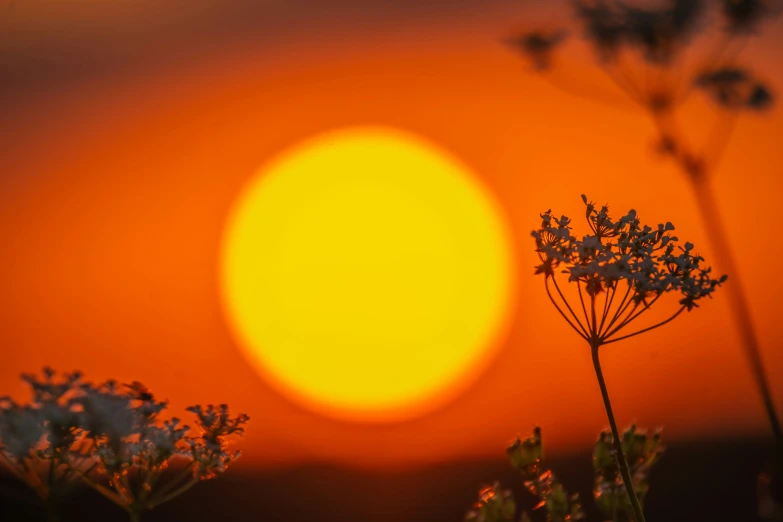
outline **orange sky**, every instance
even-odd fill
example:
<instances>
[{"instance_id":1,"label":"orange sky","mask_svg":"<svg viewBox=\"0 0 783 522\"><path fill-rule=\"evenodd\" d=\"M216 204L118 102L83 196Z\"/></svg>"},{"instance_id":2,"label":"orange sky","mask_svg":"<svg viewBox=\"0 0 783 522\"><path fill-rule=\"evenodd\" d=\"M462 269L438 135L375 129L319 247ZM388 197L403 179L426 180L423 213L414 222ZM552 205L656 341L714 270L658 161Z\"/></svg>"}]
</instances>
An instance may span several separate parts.
<instances>
[{"instance_id":1,"label":"orange sky","mask_svg":"<svg viewBox=\"0 0 783 522\"><path fill-rule=\"evenodd\" d=\"M336 15L333 26L306 16L288 33L254 43L252 34L216 40L209 52L167 52L166 59L108 64L71 77L57 71L14 78L1 93L0 106L7 115L0 123L0 289L0 343L5 357L0 369L0 392L22 393L17 374L48 364L59 369L81 368L92 379L140 380L179 409L193 402L225 402L254 418L243 446L248 462L281 465L316 459L354 465L411 465L470 456L499 455L507 439L540 423L553 453L589 445L606 422L587 347L566 327L546 299L542 280L531 275L535 259L529 234L544 209L580 216L580 192L622 211L634 206L645 222L673 221L681 238L693 241L709 261L710 252L686 182L671 165L652 156L653 128L642 114L609 108L570 97L527 72L525 64L497 42L527 11L499 2L479 17L471 9L440 18L403 12L390 22L381 8L354 25ZM491 189L510 220L518 260L517 307L511 332L490 368L465 394L441 410L413 421L387 425L366 425L331 420L298 408L269 388L245 362L228 331L218 300L216 263L222 225L240 188L265 160L283 148L323 130L354 124L386 124L425 136L463 159ZM606 348L602 359L620 424L664 425L670 439L765 431L764 418L721 291L713 300L662 329ZM783 372L783 355L776 349L783 338L775 303L783 285L770 262L783 256L783 244L774 236L781 186L783 116L778 109L767 115L743 117L721 164L715 185L752 305L776 399L783 405L783 388L774 382ZM21 75L24 54L48 57L46 38L4 42L3 68ZM755 41L745 51L775 85L783 85L783 71L770 66L781 44L769 38ZM577 49L559 64L581 81L595 82ZM157 34L170 30L160 12ZM692 112L697 118L705 109L696 101ZM783 24L777 22L766 34L780 33Z\"/></svg>"}]
</instances>

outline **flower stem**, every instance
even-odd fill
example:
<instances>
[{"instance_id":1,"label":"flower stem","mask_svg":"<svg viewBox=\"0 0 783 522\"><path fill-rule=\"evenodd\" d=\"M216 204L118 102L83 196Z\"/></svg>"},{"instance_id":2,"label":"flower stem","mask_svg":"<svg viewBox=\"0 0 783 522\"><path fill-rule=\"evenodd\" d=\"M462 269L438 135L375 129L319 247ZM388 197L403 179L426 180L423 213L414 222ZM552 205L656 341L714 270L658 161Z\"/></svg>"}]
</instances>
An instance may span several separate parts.
<instances>
[{"instance_id":1,"label":"flower stem","mask_svg":"<svg viewBox=\"0 0 783 522\"><path fill-rule=\"evenodd\" d=\"M635 522L645 522L641 506L635 491L626 458L622 449L622 443L612 409L606 385L600 364L598 353L599 345L594 343L591 347L592 357L595 371L601 391L605 407L613 436L613 443L615 447L617 463L634 513Z\"/></svg>"},{"instance_id":2,"label":"flower stem","mask_svg":"<svg viewBox=\"0 0 783 522\"><path fill-rule=\"evenodd\" d=\"M729 302L752 373L760 394L774 436L779 467L783 461L783 431L777 414L761 354L760 345L753 325L748 303L740 277L740 272L735 263L718 207L709 179L705 176L698 177L690 176L695 195L708 238L722 268L730 276L725 288L730 294Z\"/></svg>"},{"instance_id":3,"label":"flower stem","mask_svg":"<svg viewBox=\"0 0 783 522\"><path fill-rule=\"evenodd\" d=\"M199 481L197 480L199 479L193 478L187 482L183 484L179 487L173 491L161 496L153 501L150 502L150 506L154 507L163 503L167 502L183 493L188 490Z\"/></svg>"},{"instance_id":4,"label":"flower stem","mask_svg":"<svg viewBox=\"0 0 783 522\"><path fill-rule=\"evenodd\" d=\"M129 512L129 518L130 522L140 522L141 518L141 511L133 509L132 508Z\"/></svg>"}]
</instances>

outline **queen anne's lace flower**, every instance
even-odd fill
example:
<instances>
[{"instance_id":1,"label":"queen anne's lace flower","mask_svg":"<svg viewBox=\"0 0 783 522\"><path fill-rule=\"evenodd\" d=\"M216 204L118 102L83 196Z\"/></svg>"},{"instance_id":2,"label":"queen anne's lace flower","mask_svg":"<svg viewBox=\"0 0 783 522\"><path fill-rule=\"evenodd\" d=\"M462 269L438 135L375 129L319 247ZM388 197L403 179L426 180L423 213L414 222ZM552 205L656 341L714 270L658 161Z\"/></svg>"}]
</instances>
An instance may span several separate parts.
<instances>
[{"instance_id":1,"label":"queen anne's lace flower","mask_svg":"<svg viewBox=\"0 0 783 522\"><path fill-rule=\"evenodd\" d=\"M55 380L55 371L45 368L43 379L26 373L22 377L32 390L33 399L29 404L21 405L6 397L0 398L0 455L21 480L27 480L43 499L47 500L54 485L80 479L130 513L132 520L137 520L139 514L183 493L201 479L215 477L240 456L238 451L230 452L227 448L232 437L242 435L249 416L241 414L232 418L226 405L188 408L198 416L196 433L176 418L160 419L168 405L167 401L158 401L144 385L136 381L122 386L112 379L98 385L82 381L79 373L66 374L63 379ZM177 461L183 464L178 474L161 486L157 484L169 464ZM35 471L46 460L49 476L41 480ZM103 480L93 476L93 470L103 476Z\"/></svg>"},{"instance_id":2,"label":"queen anne's lace flower","mask_svg":"<svg viewBox=\"0 0 783 522\"><path fill-rule=\"evenodd\" d=\"M598 345L619 340L615 335L654 303L663 294L671 292L678 293L681 307L675 315L698 306L699 300L712 294L716 288L726 280L726 275L713 279L710 268L704 266L704 259L694 252L691 242L679 247L677 238L671 234L675 227L668 222L654 228L641 224L634 210L616 220L611 219L607 205L599 209L582 195L586 208L585 215L591 233L580 238L572 234L571 220L567 216L555 217L548 211L541 215L541 228L532 232L540 262L535 268L535 273L544 275L548 295L560 313L583 338L592 344ZM584 317L580 316L566 299L557 281L557 273L567 274L567 281L576 284ZM550 284L556 288L557 300L550 290ZM603 303L598 302L603 295Z\"/></svg>"},{"instance_id":3,"label":"queen anne's lace flower","mask_svg":"<svg viewBox=\"0 0 783 522\"><path fill-rule=\"evenodd\" d=\"M29 406L22 406L7 398L0 398L0 450L13 462L20 462L26 458L33 457L36 449L44 438L45 430L39 411Z\"/></svg>"}]
</instances>

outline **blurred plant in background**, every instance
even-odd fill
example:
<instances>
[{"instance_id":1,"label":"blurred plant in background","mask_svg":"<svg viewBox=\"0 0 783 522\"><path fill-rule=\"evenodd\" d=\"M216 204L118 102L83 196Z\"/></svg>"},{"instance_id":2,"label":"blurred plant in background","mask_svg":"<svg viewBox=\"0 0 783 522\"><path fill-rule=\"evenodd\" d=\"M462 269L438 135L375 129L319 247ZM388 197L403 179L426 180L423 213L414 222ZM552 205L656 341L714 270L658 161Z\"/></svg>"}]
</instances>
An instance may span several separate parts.
<instances>
[{"instance_id":1,"label":"blurred plant in background","mask_svg":"<svg viewBox=\"0 0 783 522\"><path fill-rule=\"evenodd\" d=\"M178 418L162 419L161 415L168 403L156 401L151 392L138 382L124 385L111 381L96 385L83 381L80 373L67 374L59 381L55 381L55 371L45 368L43 380L26 374L21 377L32 387L33 398L29 404L21 405L7 397L0 399L0 455L11 472L33 488L46 505L49 520L58 520L58 506L73 486L82 481L127 512L131 521L138 521L143 513L183 493L198 482L216 477L241 454L229 451L231 437L242 435L249 416L242 414L232 418L226 405L188 408L196 417L196 428L183 425ZM161 483L168 467L178 467L178 471Z\"/></svg>"},{"instance_id":2,"label":"blurred plant in background","mask_svg":"<svg viewBox=\"0 0 783 522\"><path fill-rule=\"evenodd\" d=\"M578 494L568 495L552 471L544 467L543 462L544 454L540 428L536 427L532 436L522 440L518 438L507 447L507 453L512 465L522 476L525 488L540 501L533 509L544 509L547 515L547 522L563 522L583 520L584 516Z\"/></svg>"},{"instance_id":3,"label":"blurred plant in background","mask_svg":"<svg viewBox=\"0 0 783 522\"><path fill-rule=\"evenodd\" d=\"M689 181L710 243L719 264L733 279L728 286L731 310L740 335L742 344L773 432L777 449L776 467L778 475L783 469L783 433L771 393L748 303L712 186L714 174L740 113L765 111L773 105L772 91L757 74L738 61L738 57L750 38L758 33L763 22L780 13L780 2L768 0L663 0L654 4L647 2L642 6L617 0L569 0L578 28L575 32L583 34L595 52L597 65L620 91L606 92L589 85L577 86L574 81L559 82L553 74L556 50L565 42L567 30L522 32L506 41L522 53L542 77L557 87L576 95L617 106L627 101L648 115L657 129L657 150L672 159ZM718 120L704 143L698 147L680 122L684 105L694 92L703 92L716 105ZM705 39L705 55L694 62L686 51L700 35L714 37ZM783 487L778 486L776 497L783 502Z\"/></svg>"},{"instance_id":4,"label":"blurred plant in background","mask_svg":"<svg viewBox=\"0 0 783 522\"><path fill-rule=\"evenodd\" d=\"M514 469L520 473L525 489L539 501L532 510L542 513L542 518L548 522L574 522L587 520L578 494L569 495L550 469L545 466L543 447L540 428L536 427L533 434L524 439L517 438L507 448L507 454ZM595 475L594 499L598 508L614 522L624 521L636 521L629 496L620 477L611 432L602 432L595 446L593 460ZM632 426L623 434L622 444L631 465L633 480L641 500L649 489L648 477L650 469L658 460L663 451L658 432L650 438ZM510 522L516 519L516 507L510 491L500 489L500 485L496 483L480 489L479 500L466 515L465 522ZM532 520L530 513L522 512L519 522L528 522Z\"/></svg>"},{"instance_id":5,"label":"blurred plant in background","mask_svg":"<svg viewBox=\"0 0 783 522\"><path fill-rule=\"evenodd\" d=\"M571 327L590 347L595 370L611 429L619 472L628 494L636 522L644 522L641 504L635 491L632 475L617 427L599 359L599 350L602 346L633 337L667 324L683 312L698 307L698 300L711 295L728 278L724 275L716 279L712 277L712 269L703 265L704 258L694 253L694 244L677 245L678 238L671 234L675 227L669 222L654 227L642 226L634 209L614 222L606 205L599 209L582 194L586 208L585 217L592 233L579 238L571 233L571 221L566 215L556 219L549 210L543 214L541 228L532 232L540 263L535 270L536 274L543 274L547 295L559 313ZM622 331L648 310L666 293L680 294L677 310L664 320L622 335ZM578 296L578 304L572 305L558 282L558 273L567 275L567 282L576 287L571 297ZM556 291L554 296L550 286Z\"/></svg>"}]
</instances>

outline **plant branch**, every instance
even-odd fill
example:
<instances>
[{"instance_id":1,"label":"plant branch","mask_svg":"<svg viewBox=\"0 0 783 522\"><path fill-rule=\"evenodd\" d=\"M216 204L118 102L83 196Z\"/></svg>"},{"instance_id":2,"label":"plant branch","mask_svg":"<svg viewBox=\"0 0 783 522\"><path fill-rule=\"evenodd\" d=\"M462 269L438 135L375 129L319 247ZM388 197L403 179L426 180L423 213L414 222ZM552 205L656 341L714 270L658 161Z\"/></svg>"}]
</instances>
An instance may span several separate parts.
<instances>
[{"instance_id":1,"label":"plant branch","mask_svg":"<svg viewBox=\"0 0 783 522\"><path fill-rule=\"evenodd\" d=\"M569 304L564 300L565 303L574 318L575 322L579 325L579 329L573 324L561 309L556 302L552 296L548 286L548 276L545 280L545 288L548 296L555 307L560 314L566 321L583 339L588 340L588 336L585 330L583 325L579 322ZM560 293L561 299L562 297L562 293ZM552 277L552 278L554 282L554 277ZM556 282L555 284L556 288L557 288Z\"/></svg>"},{"instance_id":2,"label":"plant branch","mask_svg":"<svg viewBox=\"0 0 783 522\"><path fill-rule=\"evenodd\" d=\"M600 333L602 330L609 311L613 302L616 291L616 286L617 284L616 281L614 286L609 288L606 292L603 311L601 319L600 324L597 330ZM609 292L611 292L611 297L610 299Z\"/></svg>"},{"instance_id":3,"label":"plant branch","mask_svg":"<svg viewBox=\"0 0 783 522\"><path fill-rule=\"evenodd\" d=\"M4 451L0 451L0 454L6 462L7 466L16 477L23 482L27 482L25 477L19 470L18 466L6 455Z\"/></svg>"},{"instance_id":4,"label":"plant branch","mask_svg":"<svg viewBox=\"0 0 783 522\"><path fill-rule=\"evenodd\" d=\"M591 336L595 326L591 324L586 308L581 289L581 285L578 279L577 281L578 293L581 305L586 323L585 323L589 328L588 332Z\"/></svg>"},{"instance_id":5,"label":"plant branch","mask_svg":"<svg viewBox=\"0 0 783 522\"><path fill-rule=\"evenodd\" d=\"M654 329L664 325L676 318L681 312L687 308L683 306L677 312L667 319L661 322L633 333L616 338L615 339L605 340L602 344L608 344L612 343L633 337L640 334Z\"/></svg>"},{"instance_id":6,"label":"plant branch","mask_svg":"<svg viewBox=\"0 0 783 522\"><path fill-rule=\"evenodd\" d=\"M198 478L192 478L184 484L167 494L154 500L151 500L149 503L150 508L153 508L174 498L185 492L198 482Z\"/></svg>"},{"instance_id":7,"label":"plant branch","mask_svg":"<svg viewBox=\"0 0 783 522\"><path fill-rule=\"evenodd\" d=\"M80 470L76 468L73 468L81 477L84 482L105 497L123 509L127 511L128 507L118 494L111 490L95 482L88 476Z\"/></svg>"},{"instance_id":8,"label":"plant branch","mask_svg":"<svg viewBox=\"0 0 783 522\"><path fill-rule=\"evenodd\" d=\"M629 324L640 315L646 311L658 300L662 293L660 293L648 304L644 304L643 308L634 314L634 312L638 306L637 302L627 317L613 330L604 336L604 339L607 339L616 333Z\"/></svg>"}]
</instances>

